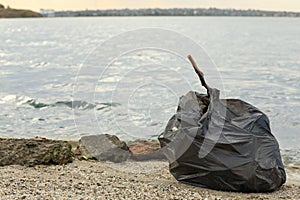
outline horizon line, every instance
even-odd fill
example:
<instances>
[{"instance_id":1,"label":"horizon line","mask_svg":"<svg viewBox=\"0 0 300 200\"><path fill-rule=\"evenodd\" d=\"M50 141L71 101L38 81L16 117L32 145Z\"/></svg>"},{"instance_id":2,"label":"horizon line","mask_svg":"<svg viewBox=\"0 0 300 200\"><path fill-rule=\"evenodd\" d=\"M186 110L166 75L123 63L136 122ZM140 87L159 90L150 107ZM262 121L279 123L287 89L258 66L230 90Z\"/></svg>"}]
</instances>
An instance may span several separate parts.
<instances>
[{"instance_id":1,"label":"horizon line","mask_svg":"<svg viewBox=\"0 0 300 200\"><path fill-rule=\"evenodd\" d=\"M270 10L260 9L250 8L246 9L238 8L227 8L209 7L208 8L202 7L195 8L187 7L179 7L161 8L157 7L153 8L149 7L144 7L146 8L119 8L101 9L90 9L88 8L80 10L57 10L49 8L50 9L44 8L40 8L40 10L52 10L56 12L73 11L94 11L99 10L103 11L114 10L135 10L154 9L166 10L171 9L188 9L192 10L199 9L212 9L224 10L228 10L247 11L255 11L274 12L283 12L296 13L300 13L300 11L296 11L278 10Z\"/></svg>"}]
</instances>

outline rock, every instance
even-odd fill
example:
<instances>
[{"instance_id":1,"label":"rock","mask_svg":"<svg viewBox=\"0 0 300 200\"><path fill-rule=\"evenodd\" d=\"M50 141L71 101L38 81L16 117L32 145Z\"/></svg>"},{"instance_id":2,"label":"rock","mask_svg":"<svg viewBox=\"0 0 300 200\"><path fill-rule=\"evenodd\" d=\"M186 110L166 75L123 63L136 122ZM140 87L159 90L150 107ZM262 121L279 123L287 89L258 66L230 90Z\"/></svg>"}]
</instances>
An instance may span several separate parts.
<instances>
[{"instance_id":1,"label":"rock","mask_svg":"<svg viewBox=\"0 0 300 200\"><path fill-rule=\"evenodd\" d=\"M84 146L86 150L98 160L103 161L122 162L128 159L131 155L131 153L128 147L125 142L118 140L120 139L116 136L107 134L100 134L102 135L97 135L85 136L80 139L80 143Z\"/></svg>"},{"instance_id":2,"label":"rock","mask_svg":"<svg viewBox=\"0 0 300 200\"><path fill-rule=\"evenodd\" d=\"M150 153L156 151L160 149L160 145L158 141L152 141L136 140L137 141L129 142L128 144L130 151L134 154L143 154Z\"/></svg>"},{"instance_id":3,"label":"rock","mask_svg":"<svg viewBox=\"0 0 300 200\"><path fill-rule=\"evenodd\" d=\"M21 165L30 166L41 165L62 164L66 164L72 161L72 157L71 146L68 142L62 141L49 140L29 139L0 139L0 166L11 165Z\"/></svg>"},{"instance_id":4,"label":"rock","mask_svg":"<svg viewBox=\"0 0 300 200\"><path fill-rule=\"evenodd\" d=\"M157 160L165 160L165 157L161 150L160 145L158 141L149 141L137 140L129 143L129 147L130 151L134 154L131 157L132 160L138 161Z\"/></svg>"}]
</instances>

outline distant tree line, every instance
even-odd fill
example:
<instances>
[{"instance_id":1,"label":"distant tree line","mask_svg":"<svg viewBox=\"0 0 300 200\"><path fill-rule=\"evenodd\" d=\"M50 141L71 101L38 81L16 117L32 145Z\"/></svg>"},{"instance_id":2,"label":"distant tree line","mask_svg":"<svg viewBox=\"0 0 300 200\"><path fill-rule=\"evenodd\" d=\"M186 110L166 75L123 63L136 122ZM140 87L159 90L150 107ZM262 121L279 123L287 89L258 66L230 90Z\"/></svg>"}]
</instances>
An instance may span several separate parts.
<instances>
[{"instance_id":1,"label":"distant tree line","mask_svg":"<svg viewBox=\"0 0 300 200\"><path fill-rule=\"evenodd\" d=\"M118 9L102 10L93 10L71 11L62 11L56 12L51 16L62 17L67 17L88 16L242 16L265 17L300 17L300 13L295 12L275 11L248 10L226 9L208 8L210 9L199 8L195 9L181 8L175 8L171 9L124 9L116 10Z\"/></svg>"}]
</instances>

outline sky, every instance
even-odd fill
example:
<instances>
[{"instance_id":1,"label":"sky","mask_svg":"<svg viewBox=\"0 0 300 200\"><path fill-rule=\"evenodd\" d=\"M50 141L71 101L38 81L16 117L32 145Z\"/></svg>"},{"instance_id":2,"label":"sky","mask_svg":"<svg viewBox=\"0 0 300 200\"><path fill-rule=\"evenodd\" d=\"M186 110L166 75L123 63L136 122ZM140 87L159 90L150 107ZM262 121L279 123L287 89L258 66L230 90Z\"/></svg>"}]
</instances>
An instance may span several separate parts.
<instances>
[{"instance_id":1,"label":"sky","mask_svg":"<svg viewBox=\"0 0 300 200\"><path fill-rule=\"evenodd\" d=\"M8 5L12 8L30 9L38 12L41 8L45 9L64 10L74 10L97 9L103 9L142 8L207 8L211 7L222 8L249 9L273 10L282 11L295 11L300 12L300 0L63 0L0 0L0 3L6 6Z\"/></svg>"}]
</instances>

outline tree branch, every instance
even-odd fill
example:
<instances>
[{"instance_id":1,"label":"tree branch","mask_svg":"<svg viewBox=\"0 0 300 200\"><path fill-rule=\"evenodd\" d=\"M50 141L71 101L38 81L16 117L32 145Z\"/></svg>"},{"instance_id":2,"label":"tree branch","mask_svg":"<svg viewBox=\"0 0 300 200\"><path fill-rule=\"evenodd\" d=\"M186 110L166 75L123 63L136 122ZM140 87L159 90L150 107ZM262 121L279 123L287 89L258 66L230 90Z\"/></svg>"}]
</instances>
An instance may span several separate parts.
<instances>
[{"instance_id":1,"label":"tree branch","mask_svg":"<svg viewBox=\"0 0 300 200\"><path fill-rule=\"evenodd\" d=\"M208 95L210 93L208 92L210 87L209 87L205 81L203 72L199 69L196 63L190 54L189 56L188 54L188 58L192 65L195 71L198 76L203 87L205 87L207 90Z\"/></svg>"}]
</instances>

